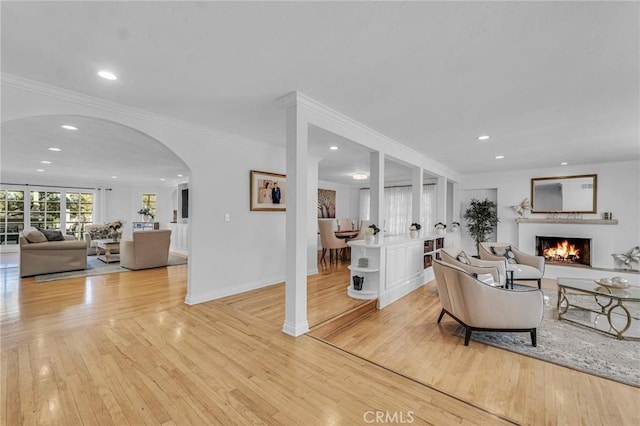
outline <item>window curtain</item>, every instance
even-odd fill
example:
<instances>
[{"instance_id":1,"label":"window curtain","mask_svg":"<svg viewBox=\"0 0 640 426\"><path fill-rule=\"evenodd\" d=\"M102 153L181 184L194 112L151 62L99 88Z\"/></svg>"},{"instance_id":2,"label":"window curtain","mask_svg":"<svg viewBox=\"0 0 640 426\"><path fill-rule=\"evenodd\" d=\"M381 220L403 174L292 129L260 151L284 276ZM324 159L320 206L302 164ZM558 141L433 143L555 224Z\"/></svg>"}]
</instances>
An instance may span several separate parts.
<instances>
[{"instance_id":1,"label":"window curtain","mask_svg":"<svg viewBox=\"0 0 640 426\"><path fill-rule=\"evenodd\" d=\"M389 235L395 235L406 234L412 221L412 190L411 186L403 186L401 187L387 187L384 191L384 202L383 221L382 225L376 224ZM436 202L436 185L423 185L422 198L422 209L421 224L426 233L431 233L435 224L435 220L437 207ZM360 218L363 220L370 220L370 189L361 189L360 194Z\"/></svg>"}]
</instances>

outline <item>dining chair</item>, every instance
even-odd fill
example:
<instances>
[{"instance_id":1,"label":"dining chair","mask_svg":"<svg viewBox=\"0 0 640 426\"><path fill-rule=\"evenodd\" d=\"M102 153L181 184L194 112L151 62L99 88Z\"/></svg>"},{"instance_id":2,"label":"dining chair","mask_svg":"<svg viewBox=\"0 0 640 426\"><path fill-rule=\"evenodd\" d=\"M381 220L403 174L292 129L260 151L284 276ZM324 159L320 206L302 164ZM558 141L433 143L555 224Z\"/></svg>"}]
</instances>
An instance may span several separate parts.
<instances>
[{"instance_id":1,"label":"dining chair","mask_svg":"<svg viewBox=\"0 0 640 426\"><path fill-rule=\"evenodd\" d=\"M353 223L351 219L349 218L338 219L338 230L343 231L349 231L353 230Z\"/></svg>"},{"instance_id":2,"label":"dining chair","mask_svg":"<svg viewBox=\"0 0 640 426\"><path fill-rule=\"evenodd\" d=\"M334 252L335 252L337 262L338 257L347 246L345 240L336 237L333 227L333 219L318 219L318 226L322 250L320 262L325 262L325 256L328 249L330 252L330 264L332 260Z\"/></svg>"},{"instance_id":3,"label":"dining chair","mask_svg":"<svg viewBox=\"0 0 640 426\"><path fill-rule=\"evenodd\" d=\"M366 220L362 220L360 225L359 232L355 237L351 239L351 241L356 240L363 240L365 237L364 231L368 228L369 224L370 221Z\"/></svg>"}]
</instances>

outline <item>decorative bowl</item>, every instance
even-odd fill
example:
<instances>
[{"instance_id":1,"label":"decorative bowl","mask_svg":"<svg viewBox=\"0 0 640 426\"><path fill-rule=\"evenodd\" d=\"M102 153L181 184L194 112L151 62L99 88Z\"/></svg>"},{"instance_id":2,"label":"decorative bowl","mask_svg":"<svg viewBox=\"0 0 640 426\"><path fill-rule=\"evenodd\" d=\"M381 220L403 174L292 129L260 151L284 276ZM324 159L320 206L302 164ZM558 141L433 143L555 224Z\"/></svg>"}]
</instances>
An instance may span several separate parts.
<instances>
[{"instance_id":1,"label":"decorative bowl","mask_svg":"<svg viewBox=\"0 0 640 426\"><path fill-rule=\"evenodd\" d=\"M594 282L602 286L614 288L625 288L629 287L629 286L628 282L615 282L609 279L604 278L606 279L594 280Z\"/></svg>"}]
</instances>

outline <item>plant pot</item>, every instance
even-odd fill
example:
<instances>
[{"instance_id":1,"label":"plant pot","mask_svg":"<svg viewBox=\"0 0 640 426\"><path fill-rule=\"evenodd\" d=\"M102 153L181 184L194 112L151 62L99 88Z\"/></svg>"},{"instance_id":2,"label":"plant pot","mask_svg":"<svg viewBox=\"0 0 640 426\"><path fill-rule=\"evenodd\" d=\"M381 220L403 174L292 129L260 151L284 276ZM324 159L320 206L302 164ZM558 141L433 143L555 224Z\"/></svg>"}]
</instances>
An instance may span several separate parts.
<instances>
[{"instance_id":1,"label":"plant pot","mask_svg":"<svg viewBox=\"0 0 640 426\"><path fill-rule=\"evenodd\" d=\"M372 235L370 235L365 237L365 243L368 244L373 244L375 239L376 238Z\"/></svg>"},{"instance_id":2,"label":"plant pot","mask_svg":"<svg viewBox=\"0 0 640 426\"><path fill-rule=\"evenodd\" d=\"M418 238L419 234L419 231L417 230L410 230L410 237L413 238Z\"/></svg>"}]
</instances>

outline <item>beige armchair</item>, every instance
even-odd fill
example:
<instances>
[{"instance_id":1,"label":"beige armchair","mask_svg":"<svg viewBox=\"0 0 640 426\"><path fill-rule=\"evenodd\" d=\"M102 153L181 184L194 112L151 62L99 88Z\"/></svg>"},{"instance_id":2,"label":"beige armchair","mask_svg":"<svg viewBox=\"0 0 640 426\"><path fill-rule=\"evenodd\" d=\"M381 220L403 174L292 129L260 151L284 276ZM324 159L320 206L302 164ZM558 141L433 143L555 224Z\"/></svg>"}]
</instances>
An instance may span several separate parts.
<instances>
[{"instance_id":1,"label":"beige armchair","mask_svg":"<svg viewBox=\"0 0 640 426\"><path fill-rule=\"evenodd\" d=\"M133 240L124 240L120 241L120 265L125 268L134 270L160 267L168 265L169 250L171 230L162 229L164 230L154 230L133 232Z\"/></svg>"},{"instance_id":2,"label":"beige armchair","mask_svg":"<svg viewBox=\"0 0 640 426\"><path fill-rule=\"evenodd\" d=\"M510 246L514 257L515 263L507 263L507 271L513 271L513 279L516 281L537 281L538 288L541 289L541 281L544 275L545 265L545 258L542 256L537 256L525 253L519 250L514 246L507 243L493 242L481 242L479 245L479 254L481 259L486 260L502 260L506 261L506 257L500 254L496 254L492 251L492 247L498 253L504 252L505 248Z\"/></svg>"},{"instance_id":3,"label":"beige armchair","mask_svg":"<svg viewBox=\"0 0 640 426\"><path fill-rule=\"evenodd\" d=\"M440 250L441 261L452 264L470 274L475 274L479 280L489 285L496 286L505 287L509 284L506 271L506 262L503 260L483 260L472 257L466 256L463 251L455 247L446 247ZM460 260L461 257L466 260L464 262Z\"/></svg>"},{"instance_id":4,"label":"beige armchair","mask_svg":"<svg viewBox=\"0 0 640 426\"><path fill-rule=\"evenodd\" d=\"M349 241L357 240L361 240L365 239L365 235L366 236L364 231L368 228L369 224L370 221L366 220L362 220L360 224L359 233L353 238Z\"/></svg>"},{"instance_id":5,"label":"beige armchair","mask_svg":"<svg viewBox=\"0 0 640 426\"><path fill-rule=\"evenodd\" d=\"M320 262L324 262L327 249L330 249L330 263L332 259L334 251L336 252L336 262L338 257L347 247L345 240L337 238L334 232L332 219L319 219L318 222L322 252Z\"/></svg>"},{"instance_id":6,"label":"beige armchair","mask_svg":"<svg viewBox=\"0 0 640 426\"><path fill-rule=\"evenodd\" d=\"M465 346L468 346L472 331L519 332L530 332L532 346L537 346L537 328L541 323L543 315L543 294L541 290L535 289L524 291L513 291L494 287L484 284L457 267L435 259L434 264L434 270L439 297L442 305L442 309L437 321L439 324L445 313L452 317L465 328Z\"/></svg>"}]
</instances>

